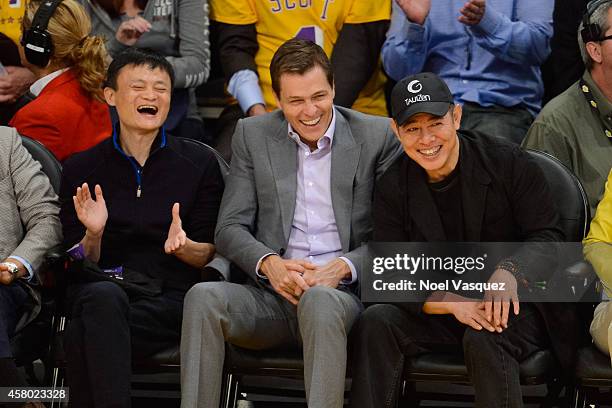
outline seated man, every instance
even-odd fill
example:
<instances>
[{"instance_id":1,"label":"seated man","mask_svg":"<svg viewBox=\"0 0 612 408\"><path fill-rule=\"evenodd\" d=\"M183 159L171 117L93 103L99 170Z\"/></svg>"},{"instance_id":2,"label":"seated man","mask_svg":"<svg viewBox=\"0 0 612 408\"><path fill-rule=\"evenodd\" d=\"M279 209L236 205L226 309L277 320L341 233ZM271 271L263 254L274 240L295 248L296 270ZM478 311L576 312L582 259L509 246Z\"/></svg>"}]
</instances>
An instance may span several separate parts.
<instances>
[{"instance_id":1,"label":"seated man","mask_svg":"<svg viewBox=\"0 0 612 408\"><path fill-rule=\"evenodd\" d=\"M262 116L239 121L233 140L233 159L216 231L216 242L220 253L231 260L251 278L246 285L223 282L197 284L186 296L181 349L182 408L219 407L225 342L256 350L303 345L307 403L313 407L342 407L346 361L346 339L353 322L363 308L353 292L361 266L362 252L357 248L369 238L371 230L370 207L375 180L399 152L399 145L393 136L386 119L367 115L333 105L334 83L331 65L322 48L310 41L292 39L283 44L274 55L270 69L274 91L281 110Z\"/></svg>"},{"instance_id":2,"label":"seated man","mask_svg":"<svg viewBox=\"0 0 612 408\"><path fill-rule=\"evenodd\" d=\"M71 318L66 330L67 374L74 407L130 407L131 359L146 357L179 342L184 295L191 285L199 281L202 268L214 255L213 237L223 184L218 162L212 153L194 148L183 140L166 136L163 124L168 113L173 82L173 69L164 57L151 51L130 47L114 59L109 68L104 93L107 103L117 109L119 123L111 137L90 149L72 156L64 165L61 193L62 205L60 215L64 233L64 243L69 247L76 244L88 262L75 263L71 275L74 282L67 290ZM138 286L148 290L131 296L113 281L85 282L85 272L95 267L121 275L130 283L129 271L138 271L142 281L132 283L131 295Z\"/></svg>"},{"instance_id":3,"label":"seated man","mask_svg":"<svg viewBox=\"0 0 612 408\"><path fill-rule=\"evenodd\" d=\"M603 285L607 301L612 297L612 183L612 170L605 185L605 192L591 223L589 233L584 242L584 256L591 263ZM602 352L610 356L610 347L612 343L612 302L606 301L599 304L595 309L590 329L594 344Z\"/></svg>"},{"instance_id":4,"label":"seated man","mask_svg":"<svg viewBox=\"0 0 612 408\"><path fill-rule=\"evenodd\" d=\"M523 143L523 147L544 151L556 157L574 173L582 183L588 198L592 216L603 193L605 181L612 164L612 83L610 79L610 69L612 69L612 44L608 38L612 33L612 2L592 2L579 29L580 38L579 43L582 56L586 69L581 79L547 104L532 125ZM585 23L591 26L591 31L583 31Z\"/></svg>"},{"instance_id":5,"label":"seated man","mask_svg":"<svg viewBox=\"0 0 612 408\"><path fill-rule=\"evenodd\" d=\"M0 324L0 387L13 387L26 385L18 372L11 354L10 341L11 336L34 318L40 309L40 297L35 289L38 282L37 271L42 264L44 253L61 242L61 230L58 216L59 210L59 203L47 177L42 172L40 166L22 145L21 140L15 129L0 126L0 150L3 158L0 162L0 191L4 197L0 204L2 224L0 239Z\"/></svg>"},{"instance_id":6,"label":"seated man","mask_svg":"<svg viewBox=\"0 0 612 408\"><path fill-rule=\"evenodd\" d=\"M494 137L459 131L462 111L460 105L453 105L453 97L446 84L434 74L424 73L402 79L392 90L393 128L406 153L393 164L377 185L374 202L374 240L384 242L427 242L444 241L487 242L560 241L564 235L557 225L559 219L546 181L539 166L514 144ZM489 282L505 282L508 291L491 293L491 300L469 299L450 292L433 292L424 303L378 304L366 309L354 330L356 342L352 358L353 378L351 407L394 407L397 401L405 359L432 350L463 349L466 364L474 386L477 407L523 406L519 378L519 363L533 352L550 344L565 370L570 371L574 347L572 340L573 307L563 304L519 304L516 286L546 279L552 271L544 266L548 258L538 257L538 276L528 275L523 268L525 258L512 257L497 264ZM552 336L550 330L561 327L571 334L566 336ZM410 88L421 90L416 94Z\"/></svg>"},{"instance_id":7,"label":"seated man","mask_svg":"<svg viewBox=\"0 0 612 408\"><path fill-rule=\"evenodd\" d=\"M323 48L331 59L336 79L336 92L334 103L366 113L387 116L384 90L386 78L382 72L379 55L389 23L390 13L390 1L359 0L291 1L211 0L211 29L218 32L220 60L228 83L228 90L237 100L239 105L234 105L225 110L220 119L217 147L228 160L231 155L231 138L237 121L240 117L261 115L278 107L271 84L269 69L272 56L281 44L294 37L313 41Z\"/></svg>"},{"instance_id":8,"label":"seated man","mask_svg":"<svg viewBox=\"0 0 612 408\"><path fill-rule=\"evenodd\" d=\"M553 32L552 27L553 0L542 0L535 2L530 0L452 0L449 4L432 7L431 0L394 0L391 26L382 50L383 66L390 77L398 81L406 75L427 71L436 73L447 82L457 103L463 104L462 128L479 131L520 143L541 107L543 90L540 67L550 53L549 42Z\"/></svg>"}]
</instances>

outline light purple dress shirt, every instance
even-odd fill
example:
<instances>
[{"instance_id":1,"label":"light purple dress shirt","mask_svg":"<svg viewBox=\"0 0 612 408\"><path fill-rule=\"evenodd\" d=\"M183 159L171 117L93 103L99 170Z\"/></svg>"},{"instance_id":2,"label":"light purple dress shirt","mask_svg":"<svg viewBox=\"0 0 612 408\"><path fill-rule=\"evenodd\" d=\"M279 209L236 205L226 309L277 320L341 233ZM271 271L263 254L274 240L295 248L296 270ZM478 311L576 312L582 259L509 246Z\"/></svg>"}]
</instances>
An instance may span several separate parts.
<instances>
[{"instance_id":1,"label":"light purple dress shirt","mask_svg":"<svg viewBox=\"0 0 612 408\"><path fill-rule=\"evenodd\" d=\"M282 258L289 259L301 259L311 262L316 265L321 266L339 257L348 264L352 276L350 280L343 280L344 284L356 281L356 269L349 259L342 257L342 247L333 209L331 194L331 151L335 129L336 119L336 113L334 109L331 123L323 136L317 141L317 150L311 151L310 147L300 140L299 136L288 124L288 136L298 144L297 158L298 158L296 202L287 250ZM257 275L264 276L259 273L259 267L265 256L257 263Z\"/></svg>"}]
</instances>

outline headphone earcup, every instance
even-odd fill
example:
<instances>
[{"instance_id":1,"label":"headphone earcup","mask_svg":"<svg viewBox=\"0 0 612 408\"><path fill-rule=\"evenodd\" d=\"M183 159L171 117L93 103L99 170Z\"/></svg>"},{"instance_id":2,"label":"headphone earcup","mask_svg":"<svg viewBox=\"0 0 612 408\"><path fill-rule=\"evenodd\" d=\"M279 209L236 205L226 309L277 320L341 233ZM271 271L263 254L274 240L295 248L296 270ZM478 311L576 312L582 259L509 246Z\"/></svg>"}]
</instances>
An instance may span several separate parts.
<instances>
[{"instance_id":1,"label":"headphone earcup","mask_svg":"<svg viewBox=\"0 0 612 408\"><path fill-rule=\"evenodd\" d=\"M24 49L24 54L27 61L32 64L42 68L46 67L52 54L53 48L51 39L48 33L39 31L34 29L30 29L23 34L23 38L21 43Z\"/></svg>"}]
</instances>

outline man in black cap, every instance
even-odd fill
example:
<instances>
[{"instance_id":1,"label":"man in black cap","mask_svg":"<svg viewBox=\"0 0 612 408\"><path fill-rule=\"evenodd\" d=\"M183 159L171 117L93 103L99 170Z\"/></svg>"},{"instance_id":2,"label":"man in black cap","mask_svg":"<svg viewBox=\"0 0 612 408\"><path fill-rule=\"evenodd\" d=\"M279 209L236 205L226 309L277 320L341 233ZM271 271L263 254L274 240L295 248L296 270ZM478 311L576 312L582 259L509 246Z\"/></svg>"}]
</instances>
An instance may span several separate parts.
<instances>
[{"instance_id":1,"label":"man in black cap","mask_svg":"<svg viewBox=\"0 0 612 408\"><path fill-rule=\"evenodd\" d=\"M455 104L446 84L434 74L424 73L402 79L392 90L392 127L406 154L396 160L382 177L376 187L373 210L374 222L373 240L381 242L486 242L561 241L563 236L557 225L559 219L542 171L532 159L517 146L499 138L459 131L462 108ZM550 321L564 320L546 312L541 305L518 303L517 286L529 285L546 277L526 274L523 264L510 257L496 265L488 282L504 282L506 290L487 294L481 299L470 299L445 291L432 292L425 302L374 305L366 309L354 330L354 347L352 351L353 381L351 407L394 407L397 403L405 360L423 352L463 350L467 367L475 388L475 402L477 407L521 407L522 401L518 364L532 353L551 344ZM552 346L563 367L572 365L572 344L564 339L554 339ZM542 274L549 272L542 266Z\"/></svg>"}]
</instances>

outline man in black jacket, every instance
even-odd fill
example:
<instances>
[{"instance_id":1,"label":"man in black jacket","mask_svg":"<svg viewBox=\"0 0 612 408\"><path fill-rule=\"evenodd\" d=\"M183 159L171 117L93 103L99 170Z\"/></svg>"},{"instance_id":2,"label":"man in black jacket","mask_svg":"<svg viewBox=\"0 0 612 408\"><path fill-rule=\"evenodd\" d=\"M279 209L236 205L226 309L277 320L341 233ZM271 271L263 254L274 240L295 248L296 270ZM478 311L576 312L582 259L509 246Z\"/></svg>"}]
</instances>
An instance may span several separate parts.
<instances>
[{"instance_id":1,"label":"man in black jacket","mask_svg":"<svg viewBox=\"0 0 612 408\"><path fill-rule=\"evenodd\" d=\"M405 78L392 91L393 128L406 153L391 166L377 186L374 205L374 241L389 242L463 242L551 242L563 240L563 233L558 227L558 216L542 171L521 149L504 141L479 134L458 133L461 117L461 107L453 104L453 98L446 84L434 74L425 73ZM505 282L507 291L487 294L483 300L470 300L452 292L434 292L422 303L374 305L365 311L356 329L352 363L353 370L352 407L388 407L396 405L405 359L427 351L463 349L467 367L475 388L476 407L522 407L519 373L519 363L536 350L552 346L564 368L572 365L572 345L551 335L552 319L550 304L518 304L517 288L545 278L551 271L540 261L537 275L529 275L519 262L510 257L496 265L488 282ZM561 315L553 316L570 324L574 321L573 307L567 307Z\"/></svg>"},{"instance_id":2,"label":"man in black jacket","mask_svg":"<svg viewBox=\"0 0 612 408\"><path fill-rule=\"evenodd\" d=\"M130 407L131 358L146 358L179 342L185 292L201 278L201 271L214 254L213 236L223 188L223 182L218 162L212 153L194 148L183 139L166 136L163 125L167 117L174 75L172 67L164 57L151 51L131 47L114 59L109 68L104 93L107 103L116 107L119 121L115 126L112 136L90 149L72 156L63 165L60 218L66 247L76 246L90 266L73 267L73 283L67 290L70 318L66 331L67 376L71 390L71 404L75 407ZM89 283L86 272L94 268L91 263L122 279L113 281L99 280ZM131 283L131 292L114 282Z\"/></svg>"}]
</instances>

